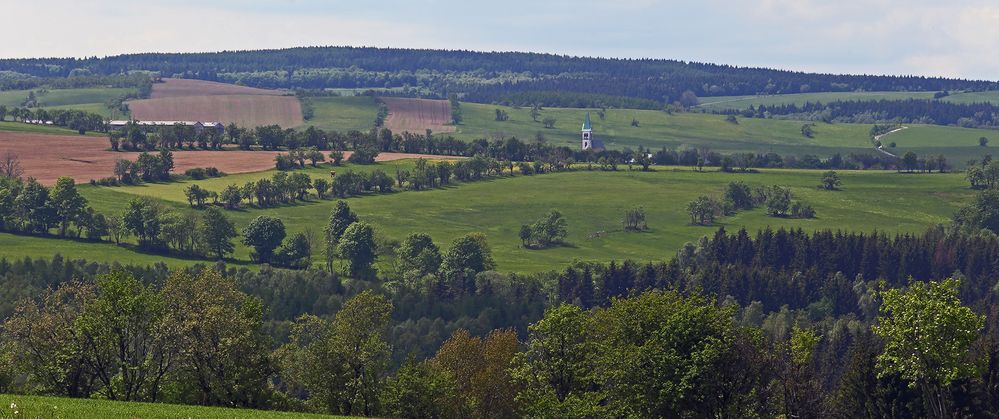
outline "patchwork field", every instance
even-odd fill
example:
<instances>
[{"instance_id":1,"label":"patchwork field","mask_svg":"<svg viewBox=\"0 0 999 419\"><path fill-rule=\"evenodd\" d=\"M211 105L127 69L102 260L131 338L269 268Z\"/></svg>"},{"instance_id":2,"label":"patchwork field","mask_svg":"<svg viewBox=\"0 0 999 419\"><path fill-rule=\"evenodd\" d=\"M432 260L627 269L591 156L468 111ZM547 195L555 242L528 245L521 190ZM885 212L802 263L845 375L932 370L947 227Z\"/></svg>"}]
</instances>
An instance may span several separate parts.
<instances>
[{"instance_id":1,"label":"patchwork field","mask_svg":"<svg viewBox=\"0 0 999 419\"><path fill-rule=\"evenodd\" d=\"M165 79L163 83L155 83L150 99L135 100L128 102L133 118L140 120L185 120L233 122L241 126L251 127L274 124L284 127L295 127L302 123L302 112L299 100L283 91L260 89L206 81Z\"/></svg>"},{"instance_id":2,"label":"patchwork field","mask_svg":"<svg viewBox=\"0 0 999 419\"><path fill-rule=\"evenodd\" d=\"M60 176L70 176L80 183L95 179L113 176L113 168L116 160L121 158L135 160L140 152L110 152L108 140L102 137L71 135L57 135L29 132L0 132L0 155L10 152L18 156L24 169L24 177L33 177L43 184L52 185ZM213 166L226 173L233 174L265 171L274 167L274 157L280 152L272 151L246 151L236 150L214 151L173 151L176 174L192 168ZM418 155L399 153L382 153L377 157L377 161L389 161L422 157ZM345 157L349 157L351 153L345 151Z\"/></svg>"},{"instance_id":3,"label":"patchwork field","mask_svg":"<svg viewBox=\"0 0 999 419\"><path fill-rule=\"evenodd\" d=\"M158 403L121 402L102 400L0 394L0 418L89 418L124 419L141 418L145 419L190 418L222 419L243 418L334 418L334 416L301 413L208 407L185 405L175 405Z\"/></svg>"},{"instance_id":4,"label":"patchwork field","mask_svg":"<svg viewBox=\"0 0 999 419\"><path fill-rule=\"evenodd\" d=\"M754 232L765 227L800 227L808 231L827 228L859 231L920 232L933 225L947 222L958 208L974 197L961 174L908 175L891 172L840 172L844 180L843 191L827 192L816 189L821 172L800 170L767 170L754 174L730 174L661 167L654 172L577 172L497 179L420 192L402 192L351 198L347 200L362 219L373 224L380 235L397 241L414 232L427 232L443 247L464 233L485 232L500 270L522 272L543 271L563 266L574 260L608 261L626 259L663 260L687 242L712 233L721 225L730 230L744 227ZM720 195L726 183L740 179L751 185L788 185L799 200L812 205L818 213L816 220L769 218L762 209L742 212L707 227L690 225L685 205L701 194ZM0 245L7 257L46 256L56 251L68 256L127 263L151 263L162 261L175 265L187 265L204 261L138 253L126 247L69 240L0 234ZM272 175L273 171L228 176L216 179L117 188L84 186L79 188L97 211L109 214L120 213L128 201L137 195L155 198L172 208L192 214L198 213L188 207L183 190L193 182L217 192L229 184L238 184ZM225 212L240 229L255 217L266 214L282 218L290 234L306 231L320 234L336 201L311 201L288 206ZM520 247L519 225L532 222L553 208L564 212L569 224L569 245L545 250L528 250ZM639 205L646 209L651 230L641 233L623 233L620 222L625 210ZM349 166L340 170L382 170L388 173L412 167L412 159L365 166ZM235 264L249 264L249 249L237 243ZM314 177L328 176L329 166L305 171Z\"/></svg>"},{"instance_id":5,"label":"patchwork field","mask_svg":"<svg viewBox=\"0 0 999 419\"><path fill-rule=\"evenodd\" d=\"M390 111L385 121L385 127L395 132L401 132L406 131L423 133L426 129L430 129L434 132L453 132L456 128L450 124L451 120L450 106L448 100L438 100L386 97L382 99Z\"/></svg>"}]
</instances>

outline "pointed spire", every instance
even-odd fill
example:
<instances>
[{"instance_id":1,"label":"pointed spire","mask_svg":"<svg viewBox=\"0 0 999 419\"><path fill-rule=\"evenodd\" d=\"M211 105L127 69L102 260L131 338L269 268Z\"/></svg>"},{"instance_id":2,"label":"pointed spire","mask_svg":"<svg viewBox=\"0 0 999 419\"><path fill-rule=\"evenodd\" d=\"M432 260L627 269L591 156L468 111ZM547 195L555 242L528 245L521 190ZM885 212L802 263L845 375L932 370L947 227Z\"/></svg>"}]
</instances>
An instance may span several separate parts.
<instances>
[{"instance_id":1,"label":"pointed spire","mask_svg":"<svg viewBox=\"0 0 999 419\"><path fill-rule=\"evenodd\" d=\"M582 130L592 130L589 111L588 113L588 110L585 115L585 118Z\"/></svg>"}]
</instances>

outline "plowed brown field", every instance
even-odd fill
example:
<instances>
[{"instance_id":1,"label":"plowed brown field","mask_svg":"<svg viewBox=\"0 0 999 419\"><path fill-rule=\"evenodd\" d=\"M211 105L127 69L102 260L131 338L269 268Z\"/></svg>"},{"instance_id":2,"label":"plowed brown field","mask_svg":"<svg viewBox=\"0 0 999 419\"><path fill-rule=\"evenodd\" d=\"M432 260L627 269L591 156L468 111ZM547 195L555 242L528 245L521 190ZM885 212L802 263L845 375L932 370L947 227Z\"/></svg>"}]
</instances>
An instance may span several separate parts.
<instances>
[{"instance_id":1,"label":"plowed brown field","mask_svg":"<svg viewBox=\"0 0 999 419\"><path fill-rule=\"evenodd\" d=\"M140 120L152 121L162 120L219 121L227 124L232 123L246 127L275 124L285 127L297 126L303 123L301 105L298 99L284 91L252 88L229 84L196 80L176 79L164 79L163 83L154 84L150 99L135 100L128 102L133 118Z\"/></svg>"},{"instance_id":2,"label":"plowed brown field","mask_svg":"<svg viewBox=\"0 0 999 419\"><path fill-rule=\"evenodd\" d=\"M9 132L0 132L0 157L10 151L18 156L24 169L24 177L33 177L43 184L52 185L61 176L73 177L78 183L112 176L115 161L119 158L135 160L139 153L133 152L113 152L109 150L109 143L106 138L96 137L55 135ZM227 150L223 151L174 151L175 173L181 173L192 168L213 166L226 173L244 173L273 169L274 157L279 152L267 151L245 151ZM377 158L378 162L410 158L426 158L441 159L450 157L397 153L381 153ZM346 152L346 158L351 154Z\"/></svg>"},{"instance_id":3,"label":"plowed brown field","mask_svg":"<svg viewBox=\"0 0 999 419\"><path fill-rule=\"evenodd\" d=\"M286 91L255 88L224 83L187 79L179 79L165 78L163 82L154 84L150 98L155 99L170 97L195 96L216 95L267 95L280 96L286 94Z\"/></svg>"},{"instance_id":4,"label":"plowed brown field","mask_svg":"<svg viewBox=\"0 0 999 419\"><path fill-rule=\"evenodd\" d=\"M386 97L382 98L389 110L389 114L385 121L385 127L395 132L407 131L417 133L422 133L428 128L435 132L454 132L454 126L448 125L451 121L450 106L448 100L439 100Z\"/></svg>"}]
</instances>

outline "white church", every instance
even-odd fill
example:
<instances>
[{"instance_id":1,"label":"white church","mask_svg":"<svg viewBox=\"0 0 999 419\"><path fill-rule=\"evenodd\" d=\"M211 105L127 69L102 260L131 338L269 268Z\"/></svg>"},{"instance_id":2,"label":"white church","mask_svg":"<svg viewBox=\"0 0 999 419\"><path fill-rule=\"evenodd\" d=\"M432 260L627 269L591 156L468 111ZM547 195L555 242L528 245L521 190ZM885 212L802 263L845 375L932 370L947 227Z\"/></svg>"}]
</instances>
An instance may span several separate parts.
<instances>
[{"instance_id":1,"label":"white church","mask_svg":"<svg viewBox=\"0 0 999 419\"><path fill-rule=\"evenodd\" d=\"M594 138L589 112L586 112L584 121L581 132L582 140L581 149L583 150L604 151L605 149L604 143L600 140Z\"/></svg>"}]
</instances>

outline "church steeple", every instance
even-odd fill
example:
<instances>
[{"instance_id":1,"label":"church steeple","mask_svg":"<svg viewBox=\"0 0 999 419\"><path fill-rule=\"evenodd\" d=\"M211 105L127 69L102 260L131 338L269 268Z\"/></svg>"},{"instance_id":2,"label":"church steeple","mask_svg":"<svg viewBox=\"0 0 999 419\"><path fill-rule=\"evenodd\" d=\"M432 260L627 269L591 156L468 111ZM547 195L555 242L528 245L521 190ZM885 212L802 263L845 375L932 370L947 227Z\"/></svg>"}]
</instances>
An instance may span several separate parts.
<instances>
[{"instance_id":1,"label":"church steeple","mask_svg":"<svg viewBox=\"0 0 999 419\"><path fill-rule=\"evenodd\" d=\"M585 131L592 131L590 116L589 112L586 112L583 127L582 125L582 130Z\"/></svg>"},{"instance_id":2,"label":"church steeple","mask_svg":"<svg viewBox=\"0 0 999 419\"><path fill-rule=\"evenodd\" d=\"M586 112L584 122L581 131L582 140L581 147L582 150L587 150L593 148L592 129L589 112Z\"/></svg>"}]
</instances>

